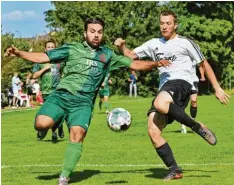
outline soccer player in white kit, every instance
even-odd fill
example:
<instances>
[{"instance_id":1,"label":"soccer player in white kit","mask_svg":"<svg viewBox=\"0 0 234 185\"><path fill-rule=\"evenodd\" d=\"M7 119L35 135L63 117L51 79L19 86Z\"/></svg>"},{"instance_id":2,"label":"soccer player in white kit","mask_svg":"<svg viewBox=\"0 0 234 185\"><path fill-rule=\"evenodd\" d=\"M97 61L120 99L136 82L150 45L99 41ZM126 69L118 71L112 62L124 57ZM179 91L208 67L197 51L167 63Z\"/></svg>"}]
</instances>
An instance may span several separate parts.
<instances>
[{"instance_id":1,"label":"soccer player in white kit","mask_svg":"<svg viewBox=\"0 0 234 185\"><path fill-rule=\"evenodd\" d=\"M177 17L173 11L167 10L160 13L160 30L163 38L155 38L150 40L131 51L125 45L125 41L120 38L115 41L115 44L122 53L127 56L134 59L148 57L155 61L162 59L166 59L171 61L171 65L166 67L159 67L160 83L158 92L152 103L152 106L148 112L148 133L157 153L169 169L169 173L165 176L164 180L166 181L174 179L179 179L183 177L182 170L177 164L169 145L161 134L166 125L173 122L175 120L189 127L204 139L211 145L215 145L217 141L215 136L205 125L194 120L184 112L184 110L188 103L191 94L192 84L191 70L193 61L196 61L196 64L202 65L205 70L206 74L214 88L216 97L223 103L226 104L230 98L219 85L212 69L209 64L204 58L196 44L192 41L184 37L179 36L176 32L177 24Z\"/></svg>"}]
</instances>

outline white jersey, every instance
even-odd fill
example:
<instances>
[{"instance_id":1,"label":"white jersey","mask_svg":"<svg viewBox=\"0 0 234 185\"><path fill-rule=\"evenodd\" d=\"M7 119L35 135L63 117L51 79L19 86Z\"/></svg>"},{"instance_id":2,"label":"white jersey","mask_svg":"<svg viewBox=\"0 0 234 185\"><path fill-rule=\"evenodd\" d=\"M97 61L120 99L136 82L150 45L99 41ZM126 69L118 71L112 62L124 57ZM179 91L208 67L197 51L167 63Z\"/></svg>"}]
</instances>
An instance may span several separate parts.
<instances>
[{"instance_id":1,"label":"white jersey","mask_svg":"<svg viewBox=\"0 0 234 185\"><path fill-rule=\"evenodd\" d=\"M191 74L192 82L199 82L199 79L196 73L196 67L197 67L196 63L193 63L191 71Z\"/></svg>"},{"instance_id":2,"label":"white jersey","mask_svg":"<svg viewBox=\"0 0 234 185\"><path fill-rule=\"evenodd\" d=\"M170 80L181 79L186 81L193 85L193 81L191 75L193 67L195 61L195 65L201 62L205 59L200 50L198 46L192 41L184 37L178 35L173 39L167 41L163 38L155 38L150 40L146 42L140 46L134 49L134 53L135 52L139 58L143 58L148 57L155 61L158 61L162 59L170 60L173 63L169 66L165 67L158 67L160 78L160 83L159 88L163 87L163 84Z\"/></svg>"},{"instance_id":3,"label":"white jersey","mask_svg":"<svg viewBox=\"0 0 234 185\"><path fill-rule=\"evenodd\" d=\"M194 82L199 82L199 78L197 77L196 70L196 65L197 67L196 63L193 63L191 71L191 79L193 84L192 85L192 90L199 90L194 86Z\"/></svg>"}]
</instances>

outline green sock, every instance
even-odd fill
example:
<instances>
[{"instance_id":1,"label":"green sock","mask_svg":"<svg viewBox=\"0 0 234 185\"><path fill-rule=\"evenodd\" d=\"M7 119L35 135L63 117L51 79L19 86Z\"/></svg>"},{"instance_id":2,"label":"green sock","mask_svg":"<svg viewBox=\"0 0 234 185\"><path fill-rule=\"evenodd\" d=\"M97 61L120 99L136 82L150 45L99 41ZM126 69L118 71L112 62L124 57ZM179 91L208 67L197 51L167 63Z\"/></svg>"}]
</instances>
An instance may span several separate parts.
<instances>
[{"instance_id":1,"label":"green sock","mask_svg":"<svg viewBox=\"0 0 234 185\"><path fill-rule=\"evenodd\" d=\"M109 110L109 103L107 102L105 102L103 103L106 110Z\"/></svg>"},{"instance_id":2,"label":"green sock","mask_svg":"<svg viewBox=\"0 0 234 185\"><path fill-rule=\"evenodd\" d=\"M82 143L70 142L69 142L66 149L65 153L63 169L61 175L62 176L68 178L76 166L77 163L81 156L82 150Z\"/></svg>"}]
</instances>

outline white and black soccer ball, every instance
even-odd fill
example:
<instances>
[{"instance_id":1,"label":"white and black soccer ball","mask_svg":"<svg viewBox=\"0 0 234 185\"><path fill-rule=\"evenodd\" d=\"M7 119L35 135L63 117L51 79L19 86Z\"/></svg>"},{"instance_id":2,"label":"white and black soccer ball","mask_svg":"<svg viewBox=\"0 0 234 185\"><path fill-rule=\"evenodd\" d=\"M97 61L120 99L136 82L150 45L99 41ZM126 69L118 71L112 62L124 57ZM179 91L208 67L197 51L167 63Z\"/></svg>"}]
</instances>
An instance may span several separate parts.
<instances>
[{"instance_id":1,"label":"white and black soccer ball","mask_svg":"<svg viewBox=\"0 0 234 185\"><path fill-rule=\"evenodd\" d=\"M125 131L130 127L131 123L131 117L130 113L126 110L122 108L116 108L109 112L109 114L107 116L107 123L109 127L112 131L118 132Z\"/></svg>"}]
</instances>

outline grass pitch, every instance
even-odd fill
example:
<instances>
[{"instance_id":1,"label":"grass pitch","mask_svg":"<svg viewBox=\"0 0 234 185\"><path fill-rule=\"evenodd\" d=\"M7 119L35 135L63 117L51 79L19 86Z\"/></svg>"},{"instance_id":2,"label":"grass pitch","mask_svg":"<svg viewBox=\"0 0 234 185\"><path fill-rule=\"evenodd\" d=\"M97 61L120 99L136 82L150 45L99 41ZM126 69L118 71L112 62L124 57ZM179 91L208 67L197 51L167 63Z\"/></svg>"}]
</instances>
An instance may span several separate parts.
<instances>
[{"instance_id":1,"label":"grass pitch","mask_svg":"<svg viewBox=\"0 0 234 185\"><path fill-rule=\"evenodd\" d=\"M127 97L110 97L111 108L122 107L126 109L131 113L133 120L130 129L122 133L118 133L112 132L107 126L105 113L99 111L96 105L91 125L84 143L82 156L76 168L71 177L70 184L93 185L153 185L158 184L189 185L233 185L234 179L234 104L233 98L227 106L222 105L216 100L214 96L200 96L198 100L198 113L197 120L201 121L209 127L216 134L218 141L216 146L211 146L197 135L189 131L189 134L180 134L180 124L175 122L164 130L164 135L171 147L178 164L183 168L184 176L183 180L177 180L169 182L164 182L161 180L167 171L162 162L157 155L151 144L147 134L147 120L146 113L151 104L152 98L144 98L130 99ZM65 124L65 138L55 143L51 143L51 131L49 131L47 137L42 141L36 141L36 133L33 127L34 116L37 110L29 110L15 111L11 112L2 110L2 156L1 181L2 185L57 185L57 180L61 170L65 148L68 138L68 134Z\"/></svg>"}]
</instances>

